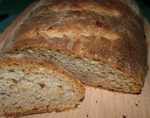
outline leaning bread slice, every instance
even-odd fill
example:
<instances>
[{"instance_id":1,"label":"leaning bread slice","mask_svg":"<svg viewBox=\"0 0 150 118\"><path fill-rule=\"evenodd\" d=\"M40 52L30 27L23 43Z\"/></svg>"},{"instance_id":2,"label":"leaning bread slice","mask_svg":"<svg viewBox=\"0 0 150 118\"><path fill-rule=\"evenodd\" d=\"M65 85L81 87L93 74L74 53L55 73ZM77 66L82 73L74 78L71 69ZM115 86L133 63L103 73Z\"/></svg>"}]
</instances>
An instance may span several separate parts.
<instances>
[{"instance_id":1,"label":"leaning bread slice","mask_svg":"<svg viewBox=\"0 0 150 118\"><path fill-rule=\"evenodd\" d=\"M63 71L60 71L50 64L45 61L34 59L23 54L6 54L0 57L0 116L6 115L7 116L14 116L27 115L31 114L48 112L57 111L62 111L66 109L74 108L75 107L83 100L84 96L84 87L77 80L71 79L71 77L65 75Z\"/></svg>"},{"instance_id":2,"label":"leaning bread slice","mask_svg":"<svg viewBox=\"0 0 150 118\"><path fill-rule=\"evenodd\" d=\"M82 82L86 84L91 86L98 87L115 91L129 93L140 93L143 85L143 81L138 78L129 77L129 76L120 71L116 69L115 69L108 64L98 61L91 60L87 58L83 58L77 57L73 55L67 55L63 53L61 53L57 51L45 49L35 49L29 48L31 49L24 49L26 53L27 52L30 53L33 57L37 58L39 57L47 60L54 63L57 67L64 68L65 71L68 72L78 79ZM24 52L23 50L22 53Z\"/></svg>"}]
</instances>

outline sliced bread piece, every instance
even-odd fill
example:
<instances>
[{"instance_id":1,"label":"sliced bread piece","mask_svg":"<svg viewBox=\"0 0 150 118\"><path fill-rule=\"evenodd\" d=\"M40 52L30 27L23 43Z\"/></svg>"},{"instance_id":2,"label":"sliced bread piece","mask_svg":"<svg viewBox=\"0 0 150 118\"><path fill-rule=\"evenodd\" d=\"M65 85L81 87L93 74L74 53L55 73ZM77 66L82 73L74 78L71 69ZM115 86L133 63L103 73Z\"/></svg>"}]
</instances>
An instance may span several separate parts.
<instances>
[{"instance_id":1,"label":"sliced bread piece","mask_svg":"<svg viewBox=\"0 0 150 118\"><path fill-rule=\"evenodd\" d=\"M0 116L19 116L32 114L56 111L62 111L67 109L74 108L78 105L80 104L84 97L84 88L80 82L71 78L71 76L66 76L66 75L62 70L58 70L53 64L48 63L45 61L39 60L27 55L21 54L17 53L19 54L5 54L1 55L0 60Z\"/></svg>"}]
</instances>

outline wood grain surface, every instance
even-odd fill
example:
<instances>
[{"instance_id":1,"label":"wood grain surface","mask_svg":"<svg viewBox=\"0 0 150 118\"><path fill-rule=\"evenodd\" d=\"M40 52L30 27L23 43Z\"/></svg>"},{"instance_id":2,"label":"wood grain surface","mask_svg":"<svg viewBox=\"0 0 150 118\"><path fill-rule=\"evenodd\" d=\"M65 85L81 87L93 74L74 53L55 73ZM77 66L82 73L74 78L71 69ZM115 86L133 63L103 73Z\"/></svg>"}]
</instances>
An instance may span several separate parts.
<instances>
[{"instance_id":1,"label":"wood grain surface","mask_svg":"<svg viewBox=\"0 0 150 118\"><path fill-rule=\"evenodd\" d=\"M101 89L98 89L90 87L86 87L86 95L85 99L77 109L72 110L59 113L54 113L56 112L50 113L40 114L36 115L32 115L23 117L24 118L150 118L150 72L149 70L147 76L145 80L145 84L141 94L139 95L122 94L122 93L113 92ZM13 23L13 24L9 26L2 36L0 41L4 42L5 41L12 35L12 33L14 26L16 26L18 22L22 17L24 13ZM149 49L148 54L149 56L148 63L150 66L150 39L148 38L147 39L148 49ZM148 23L146 23L146 31L149 32L147 35L150 35L150 28L148 27ZM28 8L29 9L24 12L26 12L30 9Z\"/></svg>"}]
</instances>

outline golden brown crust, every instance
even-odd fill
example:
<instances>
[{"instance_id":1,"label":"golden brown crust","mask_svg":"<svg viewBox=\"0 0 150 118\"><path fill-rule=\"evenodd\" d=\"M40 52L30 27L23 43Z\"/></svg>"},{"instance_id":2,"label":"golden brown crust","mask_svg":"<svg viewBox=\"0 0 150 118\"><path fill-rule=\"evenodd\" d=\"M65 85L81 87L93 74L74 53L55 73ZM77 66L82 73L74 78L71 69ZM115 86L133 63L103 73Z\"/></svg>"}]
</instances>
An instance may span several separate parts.
<instances>
[{"instance_id":1,"label":"golden brown crust","mask_svg":"<svg viewBox=\"0 0 150 118\"><path fill-rule=\"evenodd\" d=\"M122 3L117 0L86 0L88 1L80 0L76 1L72 0L65 1L57 0L52 0L51 2L47 0L45 4L38 9L36 9L20 28L20 30L16 32L14 44L8 43L4 48L12 49L28 48L27 47L45 48L62 51L72 55L73 54L82 57L90 58L94 60L100 60L105 63L109 63L111 66L124 72L127 76L135 78L139 83L143 84L143 79L145 76L147 69L147 48L145 39L144 34L143 22L140 17L135 14L128 6Z\"/></svg>"},{"instance_id":2,"label":"golden brown crust","mask_svg":"<svg viewBox=\"0 0 150 118\"><path fill-rule=\"evenodd\" d=\"M22 116L35 115L41 114L44 113L59 112L68 111L72 110L78 107L78 105L77 105L73 108L64 108L60 110L57 109L53 110L43 109L45 110L33 109L30 111L28 111L24 113L8 113L10 114L6 113L3 115L7 117L20 118ZM38 114L37 112L38 110ZM84 98L83 97L83 99L84 99Z\"/></svg>"}]
</instances>

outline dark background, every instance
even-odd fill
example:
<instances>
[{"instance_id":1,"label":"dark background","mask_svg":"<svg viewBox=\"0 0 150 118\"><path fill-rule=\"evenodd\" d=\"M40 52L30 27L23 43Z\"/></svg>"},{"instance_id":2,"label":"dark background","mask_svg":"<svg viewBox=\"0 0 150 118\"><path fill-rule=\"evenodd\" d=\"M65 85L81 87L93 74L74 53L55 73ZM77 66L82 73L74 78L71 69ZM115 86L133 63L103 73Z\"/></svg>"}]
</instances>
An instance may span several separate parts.
<instances>
[{"instance_id":1,"label":"dark background","mask_svg":"<svg viewBox=\"0 0 150 118\"><path fill-rule=\"evenodd\" d=\"M31 3L36 0L0 0L0 32L2 32L16 17L21 12ZM146 16L150 21L150 0L136 0L141 9L141 10L145 17Z\"/></svg>"},{"instance_id":2,"label":"dark background","mask_svg":"<svg viewBox=\"0 0 150 118\"><path fill-rule=\"evenodd\" d=\"M15 19L20 13L21 12L30 4L34 1L36 0L0 0L0 32L1 32Z\"/></svg>"}]
</instances>

